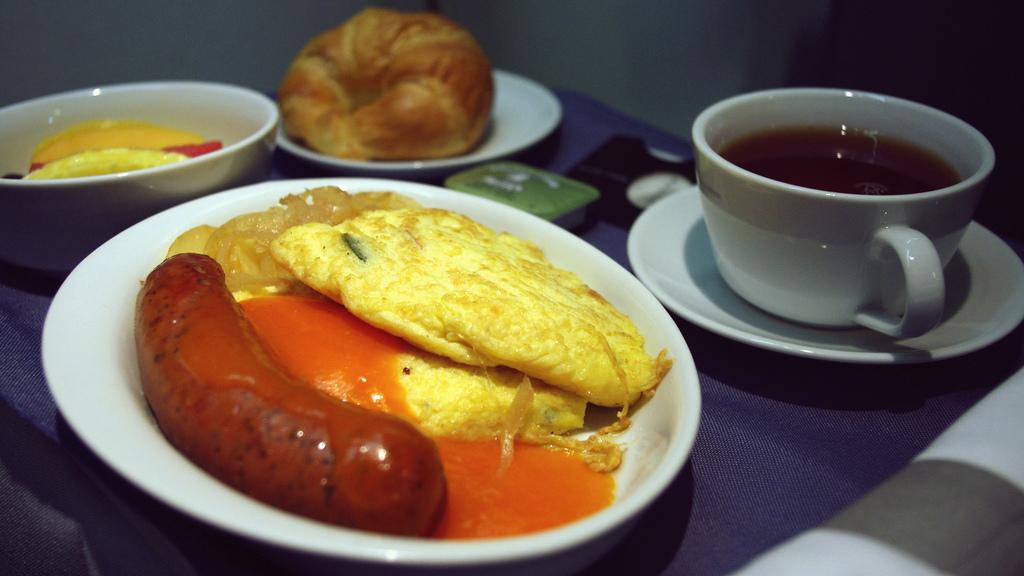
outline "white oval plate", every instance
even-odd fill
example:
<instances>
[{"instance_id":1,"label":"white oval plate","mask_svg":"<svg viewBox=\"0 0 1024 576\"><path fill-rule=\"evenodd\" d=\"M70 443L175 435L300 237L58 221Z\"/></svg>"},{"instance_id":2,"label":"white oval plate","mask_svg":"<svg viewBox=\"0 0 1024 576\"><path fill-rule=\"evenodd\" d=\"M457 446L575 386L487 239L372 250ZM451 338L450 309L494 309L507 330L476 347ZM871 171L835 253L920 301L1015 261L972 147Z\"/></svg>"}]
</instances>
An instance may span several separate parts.
<instances>
[{"instance_id":1,"label":"white oval plate","mask_svg":"<svg viewBox=\"0 0 1024 576\"><path fill-rule=\"evenodd\" d=\"M719 274L703 219L698 188L694 187L662 199L643 212L631 228L628 243L628 257L634 272L667 307L689 321L717 334L758 347L798 356L854 363L921 363L963 355L993 343L1016 327L1024 317L1024 265L1012 250L994 234L976 223L970 224L957 253L946 268L947 309L939 326L924 335L912 339L897 340L867 329L824 329L787 322L747 303L727 286Z\"/></svg>"},{"instance_id":2,"label":"white oval plate","mask_svg":"<svg viewBox=\"0 0 1024 576\"><path fill-rule=\"evenodd\" d=\"M606 551L611 541L624 534L633 519L672 482L688 457L696 435L700 410L698 378L691 354L673 319L636 278L600 251L565 230L532 215L498 203L423 184L384 180L336 178L269 182L223 192L183 204L144 220L113 238L87 257L67 278L50 307L43 331L42 354L45 373L58 408L81 439L118 473L167 504L227 531L290 550L341 560L400 566L513 566L531 569L581 567ZM261 504L216 481L186 460L161 435L141 393L133 339L134 303L142 281L161 260L168 245L184 230L202 223L217 225L240 213L266 209L284 195L329 183L353 192L391 189L425 204L459 211L492 227L535 241L554 263L574 271L631 318L645 337L651 353L665 348L675 364L653 398L634 412L632 427L620 438L629 448L617 477L617 499L609 508L565 527L528 536L465 542L450 542L382 536L326 525Z\"/></svg>"},{"instance_id":3,"label":"white oval plate","mask_svg":"<svg viewBox=\"0 0 1024 576\"><path fill-rule=\"evenodd\" d=\"M511 155L537 143L557 127L562 117L562 109L557 97L543 85L521 76L506 71L494 70L495 98L492 118L481 143L469 153L449 158L414 161L365 161L341 159L316 152L289 138L281 127L278 132L278 146L287 152L315 164L333 174L420 178L435 176L480 163Z\"/></svg>"}]
</instances>

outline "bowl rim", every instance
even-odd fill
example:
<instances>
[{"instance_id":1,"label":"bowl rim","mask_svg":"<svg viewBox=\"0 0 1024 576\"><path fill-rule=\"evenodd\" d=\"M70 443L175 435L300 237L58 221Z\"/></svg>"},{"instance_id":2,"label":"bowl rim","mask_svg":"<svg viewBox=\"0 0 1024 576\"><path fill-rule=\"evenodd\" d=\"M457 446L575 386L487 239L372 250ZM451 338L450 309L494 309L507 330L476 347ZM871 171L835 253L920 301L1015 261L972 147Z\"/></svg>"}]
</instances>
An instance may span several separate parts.
<instances>
[{"instance_id":1,"label":"bowl rim","mask_svg":"<svg viewBox=\"0 0 1024 576\"><path fill-rule=\"evenodd\" d=\"M178 162L147 168L109 174L45 180L33 180L0 178L0 188L9 187L41 188L58 186L66 187L109 183L157 174L168 174L218 160L247 147L271 134L275 134L280 120L280 113L276 102L261 92L243 86L227 83L191 80L157 80L151 81L101 85L70 90L29 99L0 108L0 119L6 114L16 114L20 109L40 105L50 101L72 98L76 99L109 93L142 92L154 92L170 88L200 90L219 91L231 96L247 99L249 105L259 106L265 117L257 129L238 141L214 151Z\"/></svg>"},{"instance_id":2,"label":"bowl rim","mask_svg":"<svg viewBox=\"0 0 1024 576\"><path fill-rule=\"evenodd\" d=\"M101 458L131 482L168 506L235 535L268 545L338 560L404 567L481 567L543 559L581 548L629 527L675 480L691 456L698 429L702 403L698 376L692 353L674 320L649 291L621 265L581 238L546 221L503 204L426 184L379 179L335 177L264 182L221 192L178 205L139 223L110 240L107 244L124 244L142 229L163 226L173 220L194 218L193 213L216 213L225 205L279 197L276 187L290 186L292 190L334 184L353 192L386 189L428 196L445 195L451 199L458 196L460 205L478 206L496 218L500 216L513 220L534 219L546 233L575 244L575 250L589 253L588 258L610 267L616 280L627 283L631 296L641 301L655 327L676 333L668 336L669 354L673 357L681 406L674 408L682 420L674 434L665 436L667 445L656 466L648 471L629 494L595 514L563 526L522 536L473 540L437 540L382 535L334 526L320 526L348 539L349 545L341 549L318 538L311 541L299 538L298 534L280 540L259 529L242 529L230 519L199 514L171 498L166 493L154 492L114 462ZM55 312L66 313L72 304L66 293L87 274L85 270L98 264L98 254L94 253L79 265L61 288L48 314L43 333L43 365L52 392L56 367L54 355L63 337L53 321ZM278 515L290 515L254 500L250 503ZM68 399L59 394L54 394L60 409ZM78 427L76 417L67 419L73 430ZM294 517L291 522L311 523L316 521Z\"/></svg>"}]
</instances>

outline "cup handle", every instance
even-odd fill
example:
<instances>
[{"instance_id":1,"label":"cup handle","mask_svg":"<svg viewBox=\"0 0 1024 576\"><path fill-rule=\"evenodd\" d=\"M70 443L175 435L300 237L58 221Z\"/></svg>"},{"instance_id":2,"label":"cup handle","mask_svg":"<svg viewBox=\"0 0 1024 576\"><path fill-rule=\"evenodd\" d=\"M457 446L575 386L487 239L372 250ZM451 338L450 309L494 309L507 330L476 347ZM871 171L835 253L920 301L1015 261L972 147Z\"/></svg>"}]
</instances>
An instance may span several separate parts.
<instances>
[{"instance_id":1,"label":"cup handle","mask_svg":"<svg viewBox=\"0 0 1024 576\"><path fill-rule=\"evenodd\" d=\"M942 318L945 301L945 289L942 264L932 242L917 230L903 226L892 226L878 229L875 233L870 250L870 257L880 261L888 252L896 255L902 271L906 297L904 313L901 317L878 311L860 311L855 317L855 321L865 327L895 337L908 338L922 335L936 326Z\"/></svg>"}]
</instances>

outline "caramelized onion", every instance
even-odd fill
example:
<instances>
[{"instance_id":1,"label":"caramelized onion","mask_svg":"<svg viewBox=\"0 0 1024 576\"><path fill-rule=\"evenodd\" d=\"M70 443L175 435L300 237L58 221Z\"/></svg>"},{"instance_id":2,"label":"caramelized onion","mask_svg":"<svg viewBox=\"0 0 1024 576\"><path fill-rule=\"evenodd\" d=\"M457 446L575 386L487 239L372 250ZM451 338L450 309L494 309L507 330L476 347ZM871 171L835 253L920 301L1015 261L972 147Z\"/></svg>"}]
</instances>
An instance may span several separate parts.
<instances>
[{"instance_id":1,"label":"caramelized onion","mask_svg":"<svg viewBox=\"0 0 1024 576\"><path fill-rule=\"evenodd\" d=\"M527 421L530 409L533 403L534 393L529 376L523 375L512 401L504 415L500 439L501 445L501 459L498 473L503 474L511 464L513 456L515 438Z\"/></svg>"}]
</instances>

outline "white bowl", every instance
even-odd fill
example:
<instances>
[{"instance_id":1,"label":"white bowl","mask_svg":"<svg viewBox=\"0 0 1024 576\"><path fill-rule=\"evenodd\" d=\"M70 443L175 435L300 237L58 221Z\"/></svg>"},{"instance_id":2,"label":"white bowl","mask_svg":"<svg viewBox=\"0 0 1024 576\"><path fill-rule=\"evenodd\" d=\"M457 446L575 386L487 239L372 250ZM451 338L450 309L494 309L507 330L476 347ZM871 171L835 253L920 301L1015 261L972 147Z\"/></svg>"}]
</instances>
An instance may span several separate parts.
<instances>
[{"instance_id":1,"label":"white bowl","mask_svg":"<svg viewBox=\"0 0 1024 576\"><path fill-rule=\"evenodd\" d=\"M198 133L210 140L221 140L223 149L178 163L125 173L54 180L0 179L0 204L3 208L0 223L0 261L37 270L66 272L107 239L144 218L172 206L203 195L263 179L268 175L279 116L276 105L269 98L249 89L216 83L175 81L137 83L85 89L38 98L0 109L0 174L25 174L35 147L44 138L82 121L112 118L133 119Z\"/></svg>"},{"instance_id":2,"label":"white bowl","mask_svg":"<svg viewBox=\"0 0 1024 576\"><path fill-rule=\"evenodd\" d=\"M268 546L304 571L328 568L362 574L377 571L398 572L421 570L545 574L572 573L595 560L628 531L639 514L674 480L687 459L696 436L700 411L699 379L690 352L672 317L635 277L590 244L545 220L496 202L432 186L388 180L334 178L268 182L209 196L165 211L121 233L88 257L71 273L55 297L44 326L42 352L45 374L57 405L71 427L96 454L123 476L165 503L210 524ZM644 336L650 353L665 349L675 363L652 399L634 410L631 428L618 437L626 447L624 464L616 473L617 495L613 504L594 515L553 530L525 536L471 541L443 541L385 536L323 524L256 502L210 477L178 453L162 436L142 396L132 335L135 300L142 280L161 260L167 247L180 232L200 223L219 224L238 214L268 208L284 195L331 183L350 191L393 190L425 204L456 210L492 227L535 241L554 264L570 269L630 317Z\"/></svg>"}]
</instances>

